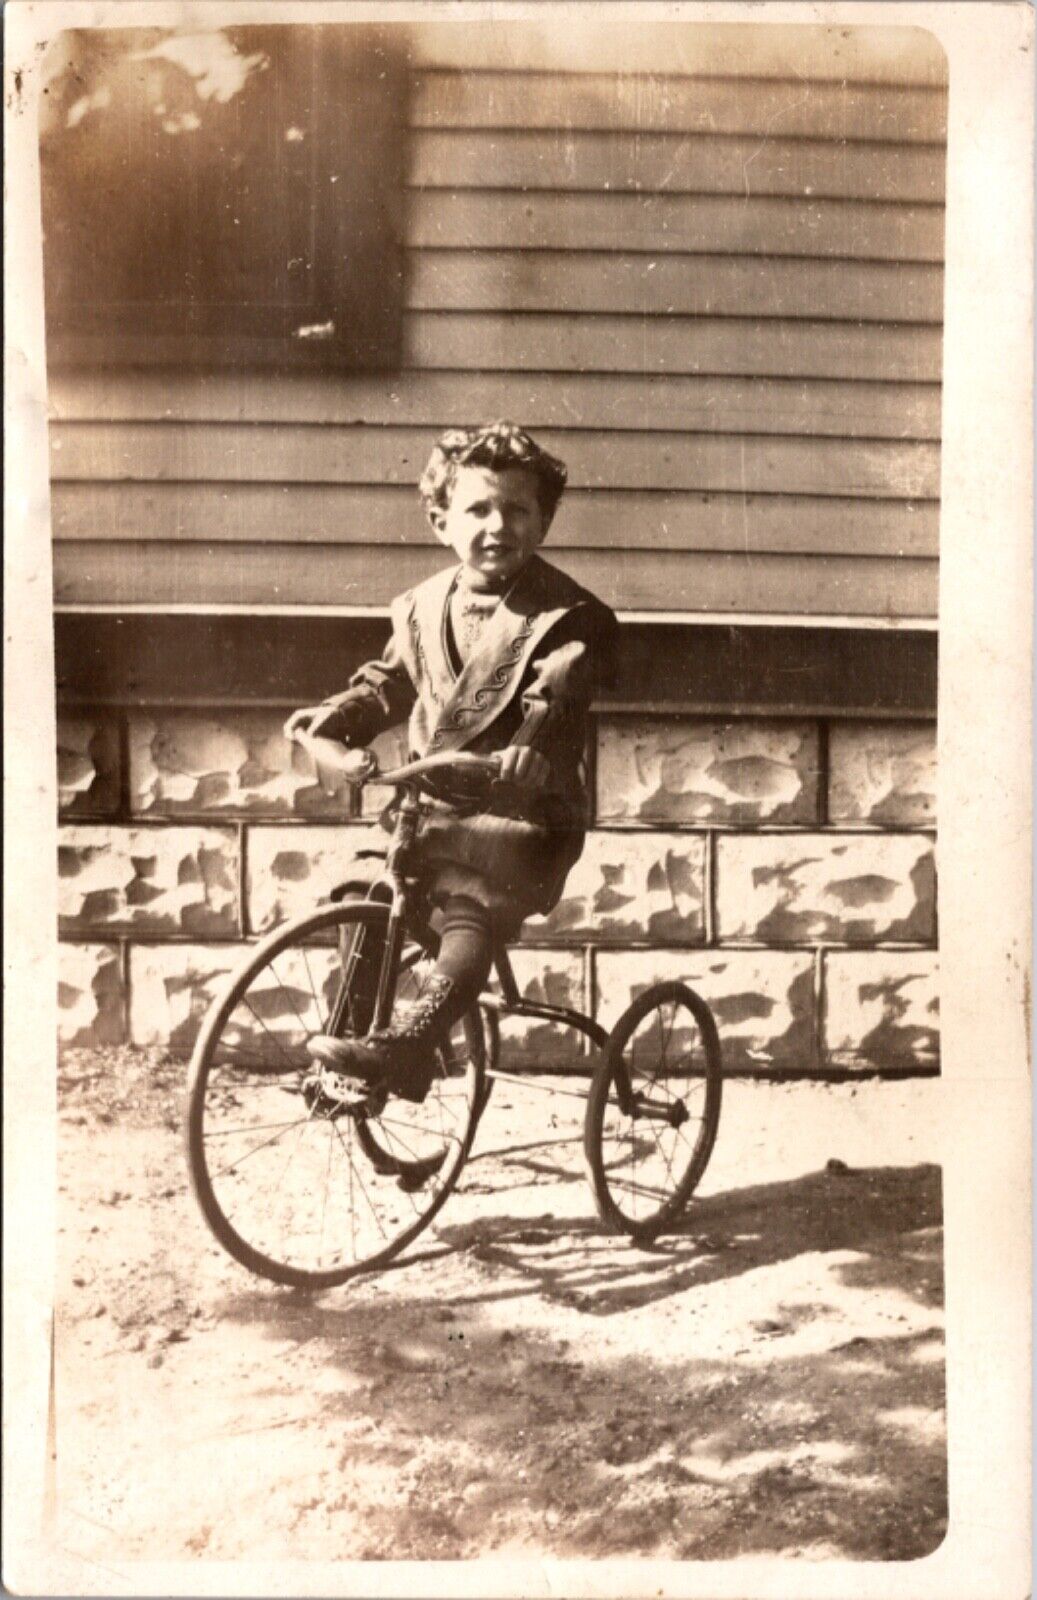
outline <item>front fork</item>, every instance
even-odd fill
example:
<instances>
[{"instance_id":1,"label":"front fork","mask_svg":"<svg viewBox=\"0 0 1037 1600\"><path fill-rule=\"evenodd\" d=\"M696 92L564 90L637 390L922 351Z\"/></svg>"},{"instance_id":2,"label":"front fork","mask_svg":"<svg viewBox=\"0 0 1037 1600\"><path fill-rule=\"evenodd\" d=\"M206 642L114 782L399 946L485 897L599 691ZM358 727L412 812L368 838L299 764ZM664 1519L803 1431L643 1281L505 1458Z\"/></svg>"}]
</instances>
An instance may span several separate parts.
<instances>
[{"instance_id":1,"label":"front fork","mask_svg":"<svg viewBox=\"0 0 1037 1600\"><path fill-rule=\"evenodd\" d=\"M404 944L407 900L403 871L407 855L416 835L421 810L413 796L405 796L398 808L394 832L387 859L387 871L393 889L386 930L375 999L366 1031L370 1032L385 1028L391 1019L401 956ZM343 979L329 1021L329 1033L339 1038L347 1025L352 973L350 968L358 953L349 943L363 937L366 929L358 929L349 934L344 929L340 937L339 951Z\"/></svg>"},{"instance_id":2,"label":"front fork","mask_svg":"<svg viewBox=\"0 0 1037 1600\"><path fill-rule=\"evenodd\" d=\"M394 892L387 929L372 1025L374 1031L385 1028L390 1021L395 995L396 982L404 940L404 915L405 903L401 885L394 881Z\"/></svg>"}]
</instances>

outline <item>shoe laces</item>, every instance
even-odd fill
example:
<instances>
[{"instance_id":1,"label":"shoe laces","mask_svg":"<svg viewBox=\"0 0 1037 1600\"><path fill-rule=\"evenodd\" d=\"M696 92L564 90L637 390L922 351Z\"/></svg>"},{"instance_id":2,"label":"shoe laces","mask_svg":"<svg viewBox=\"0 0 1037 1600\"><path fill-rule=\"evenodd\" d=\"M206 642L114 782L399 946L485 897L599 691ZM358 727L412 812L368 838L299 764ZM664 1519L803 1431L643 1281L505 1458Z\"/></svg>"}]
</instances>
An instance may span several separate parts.
<instances>
[{"instance_id":1,"label":"shoe laces","mask_svg":"<svg viewBox=\"0 0 1037 1600\"><path fill-rule=\"evenodd\" d=\"M392 1040L403 1034L409 1037L422 1036L430 1031L436 1013L453 986L451 978L441 975L432 975L426 981L421 991L404 1016L394 1020L385 1030L379 1031L378 1038Z\"/></svg>"}]
</instances>

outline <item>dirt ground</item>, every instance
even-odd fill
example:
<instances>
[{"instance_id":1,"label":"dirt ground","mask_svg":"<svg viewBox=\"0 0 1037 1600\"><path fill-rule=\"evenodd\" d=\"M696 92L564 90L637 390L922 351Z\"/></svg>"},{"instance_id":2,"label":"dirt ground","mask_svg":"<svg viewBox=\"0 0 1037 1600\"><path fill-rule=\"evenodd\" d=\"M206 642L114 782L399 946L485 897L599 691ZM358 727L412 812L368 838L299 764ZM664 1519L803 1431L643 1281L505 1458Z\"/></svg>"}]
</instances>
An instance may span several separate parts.
<instances>
[{"instance_id":1,"label":"dirt ground","mask_svg":"<svg viewBox=\"0 0 1037 1600\"><path fill-rule=\"evenodd\" d=\"M87 1560L461 1558L494 1553L721 1559L763 1554L898 1561L926 1555L942 1541L946 1512L939 1084L727 1085L714 1159L680 1233L647 1250L600 1231L582 1169L581 1101L498 1084L458 1191L400 1267L314 1298L251 1278L210 1239L189 1195L179 1133L184 1068L156 1053L73 1052L61 1066L59 1302L56 1365L56 1545Z\"/></svg>"}]
</instances>

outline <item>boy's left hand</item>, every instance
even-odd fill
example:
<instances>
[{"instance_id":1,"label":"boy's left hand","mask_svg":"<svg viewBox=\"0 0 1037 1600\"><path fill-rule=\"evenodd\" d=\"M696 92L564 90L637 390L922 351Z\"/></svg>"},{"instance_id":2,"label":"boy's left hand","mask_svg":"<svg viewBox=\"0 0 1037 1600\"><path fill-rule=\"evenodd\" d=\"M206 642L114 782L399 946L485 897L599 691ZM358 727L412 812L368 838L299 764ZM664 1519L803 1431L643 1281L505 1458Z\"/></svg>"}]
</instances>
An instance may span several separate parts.
<instances>
[{"instance_id":1,"label":"boy's left hand","mask_svg":"<svg viewBox=\"0 0 1037 1600\"><path fill-rule=\"evenodd\" d=\"M550 776L550 766L546 758L536 751L525 747L507 746L500 754L500 781L527 789L544 788Z\"/></svg>"}]
</instances>

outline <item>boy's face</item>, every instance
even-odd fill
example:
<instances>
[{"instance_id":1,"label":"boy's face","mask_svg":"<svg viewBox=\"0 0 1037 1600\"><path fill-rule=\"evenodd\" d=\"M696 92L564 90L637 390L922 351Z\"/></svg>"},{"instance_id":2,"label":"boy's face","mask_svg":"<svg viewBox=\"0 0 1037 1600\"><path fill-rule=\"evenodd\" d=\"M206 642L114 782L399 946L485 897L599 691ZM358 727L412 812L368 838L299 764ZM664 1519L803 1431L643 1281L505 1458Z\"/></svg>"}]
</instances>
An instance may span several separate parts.
<instances>
[{"instance_id":1,"label":"boy's face","mask_svg":"<svg viewBox=\"0 0 1037 1600\"><path fill-rule=\"evenodd\" d=\"M440 539L451 547L470 572L478 574L486 588L504 586L514 578L543 541L550 524L539 503L535 476L523 467L506 468L498 472L484 467L459 466L448 508L433 508L429 517Z\"/></svg>"}]
</instances>

